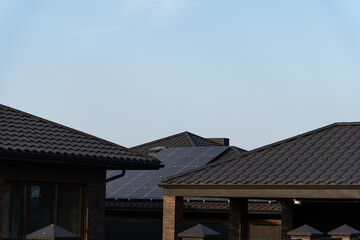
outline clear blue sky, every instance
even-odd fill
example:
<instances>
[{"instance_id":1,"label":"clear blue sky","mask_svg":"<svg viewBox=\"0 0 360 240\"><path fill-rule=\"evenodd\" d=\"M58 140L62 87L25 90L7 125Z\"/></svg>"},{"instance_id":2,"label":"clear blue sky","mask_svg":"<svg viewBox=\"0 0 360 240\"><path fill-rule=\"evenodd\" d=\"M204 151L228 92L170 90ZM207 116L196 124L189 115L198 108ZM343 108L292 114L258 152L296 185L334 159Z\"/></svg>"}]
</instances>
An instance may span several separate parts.
<instances>
[{"instance_id":1,"label":"clear blue sky","mask_svg":"<svg viewBox=\"0 0 360 240\"><path fill-rule=\"evenodd\" d=\"M251 149L338 121L360 121L360 0L309 0L289 1L263 0L233 1L189 0L55 1L0 0L0 102L4 104L95 135L128 147L187 130L205 137L229 137L232 144L247 149Z\"/></svg>"}]
</instances>

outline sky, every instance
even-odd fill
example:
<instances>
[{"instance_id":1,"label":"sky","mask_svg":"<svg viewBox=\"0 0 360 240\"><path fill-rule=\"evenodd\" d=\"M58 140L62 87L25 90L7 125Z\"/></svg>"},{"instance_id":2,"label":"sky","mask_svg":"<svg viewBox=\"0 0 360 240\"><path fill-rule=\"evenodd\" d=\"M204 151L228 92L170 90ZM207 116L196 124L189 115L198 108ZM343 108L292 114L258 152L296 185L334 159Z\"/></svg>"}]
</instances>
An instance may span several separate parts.
<instances>
[{"instance_id":1,"label":"sky","mask_svg":"<svg viewBox=\"0 0 360 240\"><path fill-rule=\"evenodd\" d=\"M356 0L246 0L223 1L203 0L119 0L115 1L69 0L58 1L38 0L0 0L0 103L129 147L185 131L205 137L230 137L230 144L249 150L336 122L351 122L360 120L360 1Z\"/></svg>"}]
</instances>

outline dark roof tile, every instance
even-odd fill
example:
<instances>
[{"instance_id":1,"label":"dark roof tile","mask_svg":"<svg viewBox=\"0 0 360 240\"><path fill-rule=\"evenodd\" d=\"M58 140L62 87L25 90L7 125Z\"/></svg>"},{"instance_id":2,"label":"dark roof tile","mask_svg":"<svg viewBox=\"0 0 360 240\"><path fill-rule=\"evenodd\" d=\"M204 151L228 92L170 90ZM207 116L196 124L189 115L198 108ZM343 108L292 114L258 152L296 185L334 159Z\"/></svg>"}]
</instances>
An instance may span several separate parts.
<instances>
[{"instance_id":1,"label":"dark roof tile","mask_svg":"<svg viewBox=\"0 0 360 240\"><path fill-rule=\"evenodd\" d=\"M70 161L67 157L82 158L95 160L97 166L105 165L103 161L106 160L109 167L118 168L122 167L131 169L138 168L142 169L151 168L159 168L161 163L159 160L133 152L124 147L87 134L64 126L26 113L0 104L0 151L3 154L35 154L48 155L49 160L56 156L65 160ZM84 161L85 165L89 164Z\"/></svg>"},{"instance_id":2,"label":"dark roof tile","mask_svg":"<svg viewBox=\"0 0 360 240\"><path fill-rule=\"evenodd\" d=\"M163 184L203 184L271 185L304 185L335 184L339 185L354 184L360 184L360 178L358 174L352 174L348 173L360 172L360 164L358 164L360 157L360 123L337 123L312 131L272 144L244 153L236 158L213 163L190 172L166 179ZM203 178L204 174L208 177Z\"/></svg>"}]
</instances>

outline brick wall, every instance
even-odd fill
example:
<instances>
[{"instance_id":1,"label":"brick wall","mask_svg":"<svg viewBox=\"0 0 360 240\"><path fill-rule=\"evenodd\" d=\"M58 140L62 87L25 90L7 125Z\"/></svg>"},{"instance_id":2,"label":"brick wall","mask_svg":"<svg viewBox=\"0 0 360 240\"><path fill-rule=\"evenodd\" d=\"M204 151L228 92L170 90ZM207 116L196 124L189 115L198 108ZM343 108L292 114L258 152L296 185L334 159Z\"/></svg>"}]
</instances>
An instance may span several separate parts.
<instances>
[{"instance_id":1,"label":"brick wall","mask_svg":"<svg viewBox=\"0 0 360 240\"><path fill-rule=\"evenodd\" d=\"M173 240L178 239L177 234L182 231L183 206L183 197L168 196L164 195L163 198L163 240Z\"/></svg>"},{"instance_id":2,"label":"brick wall","mask_svg":"<svg viewBox=\"0 0 360 240\"><path fill-rule=\"evenodd\" d=\"M84 220L83 231L84 240L104 240L104 234L105 210L104 204L105 200L105 190L106 170L101 168L82 167L58 165L21 163L3 162L0 165L0 240L2 239L3 197L3 182L19 182L28 183L67 183L80 184L84 186Z\"/></svg>"}]
</instances>

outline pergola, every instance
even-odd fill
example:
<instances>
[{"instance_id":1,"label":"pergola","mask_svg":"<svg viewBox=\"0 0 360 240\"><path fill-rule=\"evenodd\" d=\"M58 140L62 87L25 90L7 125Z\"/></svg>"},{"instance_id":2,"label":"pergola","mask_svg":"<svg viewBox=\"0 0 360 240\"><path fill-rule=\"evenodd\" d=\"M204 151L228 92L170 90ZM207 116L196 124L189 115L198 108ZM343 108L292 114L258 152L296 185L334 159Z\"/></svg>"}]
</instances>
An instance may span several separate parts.
<instances>
[{"instance_id":1,"label":"pergola","mask_svg":"<svg viewBox=\"0 0 360 240\"><path fill-rule=\"evenodd\" d=\"M177 238L177 233L182 230L182 197L222 197L230 199L229 222L229 240L247 239L247 199L270 199L280 201L282 207L281 222L281 239L289 238L286 233L294 228L293 200L352 201L360 198L360 123L336 123L331 125L318 129L244 153L238 158L213 163L189 172L171 177L162 182L161 186L164 191L163 240L173 240Z\"/></svg>"}]
</instances>

